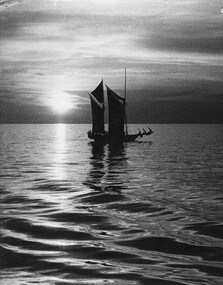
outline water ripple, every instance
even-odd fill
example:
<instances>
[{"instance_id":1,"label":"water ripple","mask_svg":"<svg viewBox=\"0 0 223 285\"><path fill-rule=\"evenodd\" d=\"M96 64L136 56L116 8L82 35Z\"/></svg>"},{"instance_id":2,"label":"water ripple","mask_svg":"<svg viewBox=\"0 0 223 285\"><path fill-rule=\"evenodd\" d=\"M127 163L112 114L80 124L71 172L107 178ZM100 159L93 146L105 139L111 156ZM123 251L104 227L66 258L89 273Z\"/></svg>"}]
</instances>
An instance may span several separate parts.
<instances>
[{"instance_id":1,"label":"water ripple","mask_svg":"<svg viewBox=\"0 0 223 285\"><path fill-rule=\"evenodd\" d=\"M156 131L152 140L120 145L100 145L85 142L87 126L72 125L60 127L54 125L38 126L5 126L1 152L0 219L1 230L0 257L1 284L106 284L197 285L219 285L223 283L223 244L222 197L223 175L222 126L206 126L205 130L200 125L188 126L153 126Z\"/></svg>"}]
</instances>

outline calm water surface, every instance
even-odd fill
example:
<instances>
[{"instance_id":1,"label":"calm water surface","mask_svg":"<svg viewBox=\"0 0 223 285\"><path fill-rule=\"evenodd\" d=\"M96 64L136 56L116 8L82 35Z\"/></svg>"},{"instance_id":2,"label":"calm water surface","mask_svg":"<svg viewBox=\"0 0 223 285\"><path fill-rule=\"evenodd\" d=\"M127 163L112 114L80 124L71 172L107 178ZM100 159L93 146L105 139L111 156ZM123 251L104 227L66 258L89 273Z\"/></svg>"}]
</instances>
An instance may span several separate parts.
<instances>
[{"instance_id":1,"label":"calm water surface","mask_svg":"<svg viewBox=\"0 0 223 285\"><path fill-rule=\"evenodd\" d=\"M90 126L84 125L0 125L0 131L0 192L0 221L1 225L0 262L1 284L101 284L201 285L223 284L223 125L152 125L155 133L141 141L120 145L110 145L100 146L92 144L86 139L86 133ZM138 130L134 125L129 129Z\"/></svg>"}]
</instances>

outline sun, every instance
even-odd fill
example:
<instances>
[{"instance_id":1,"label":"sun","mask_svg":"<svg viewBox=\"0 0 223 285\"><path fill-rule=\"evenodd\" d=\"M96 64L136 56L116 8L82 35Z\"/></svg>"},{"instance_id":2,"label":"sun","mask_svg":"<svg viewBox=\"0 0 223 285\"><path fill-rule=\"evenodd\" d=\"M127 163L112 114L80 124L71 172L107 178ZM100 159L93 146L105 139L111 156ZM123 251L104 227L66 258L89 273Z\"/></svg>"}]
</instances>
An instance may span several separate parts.
<instances>
[{"instance_id":1,"label":"sun","mask_svg":"<svg viewBox=\"0 0 223 285\"><path fill-rule=\"evenodd\" d=\"M72 108L70 103L65 100L64 100L60 98L56 98L51 102L51 106L54 111L60 114L64 114L66 113Z\"/></svg>"},{"instance_id":2,"label":"sun","mask_svg":"<svg viewBox=\"0 0 223 285\"><path fill-rule=\"evenodd\" d=\"M71 110L74 107L70 100L71 99L67 96L64 95L66 94L60 93L62 94L55 95L50 98L48 102L48 105L52 108L55 113L60 114L65 114Z\"/></svg>"}]
</instances>

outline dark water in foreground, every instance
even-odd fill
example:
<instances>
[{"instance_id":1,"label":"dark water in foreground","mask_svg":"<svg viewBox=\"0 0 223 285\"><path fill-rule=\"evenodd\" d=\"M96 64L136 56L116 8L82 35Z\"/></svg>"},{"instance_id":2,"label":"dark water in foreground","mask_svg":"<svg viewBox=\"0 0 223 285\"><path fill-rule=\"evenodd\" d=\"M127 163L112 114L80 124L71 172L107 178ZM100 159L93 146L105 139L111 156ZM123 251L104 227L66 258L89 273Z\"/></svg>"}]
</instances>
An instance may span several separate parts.
<instances>
[{"instance_id":1,"label":"dark water in foreground","mask_svg":"<svg viewBox=\"0 0 223 285\"><path fill-rule=\"evenodd\" d=\"M156 133L140 142L130 143L118 146L97 146L90 144L85 135L90 126L82 125L1 125L0 190L0 218L1 228L0 261L1 284L124 284L179 285L183 284L198 285L223 284L223 125L152 125Z\"/></svg>"}]
</instances>

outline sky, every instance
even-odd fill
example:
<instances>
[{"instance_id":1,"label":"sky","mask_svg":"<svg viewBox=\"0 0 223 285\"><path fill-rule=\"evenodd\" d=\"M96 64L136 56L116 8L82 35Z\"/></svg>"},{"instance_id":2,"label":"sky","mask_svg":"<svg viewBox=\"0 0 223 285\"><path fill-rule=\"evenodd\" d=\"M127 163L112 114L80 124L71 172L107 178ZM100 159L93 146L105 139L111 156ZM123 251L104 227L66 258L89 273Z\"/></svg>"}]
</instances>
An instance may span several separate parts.
<instances>
[{"instance_id":1,"label":"sky","mask_svg":"<svg viewBox=\"0 0 223 285\"><path fill-rule=\"evenodd\" d=\"M0 71L1 77L0 92L0 123L91 123L90 101L88 93L95 89L101 80L120 95L124 95L124 68L127 68L127 114L129 123L223 123L223 4L222 0L79 0L28 0L20 1L0 0Z\"/></svg>"}]
</instances>

